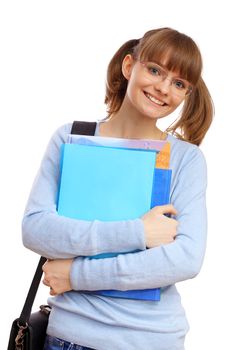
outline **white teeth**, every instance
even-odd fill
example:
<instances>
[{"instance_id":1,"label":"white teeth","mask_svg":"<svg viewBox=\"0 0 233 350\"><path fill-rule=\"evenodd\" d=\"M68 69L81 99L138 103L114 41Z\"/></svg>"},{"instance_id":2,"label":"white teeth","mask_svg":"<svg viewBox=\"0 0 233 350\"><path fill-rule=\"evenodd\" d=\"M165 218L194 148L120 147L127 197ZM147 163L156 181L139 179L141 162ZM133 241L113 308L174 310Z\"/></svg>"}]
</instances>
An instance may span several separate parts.
<instances>
[{"instance_id":1,"label":"white teeth","mask_svg":"<svg viewBox=\"0 0 233 350\"><path fill-rule=\"evenodd\" d=\"M154 103L161 105L162 107L165 103L158 100L149 94L147 92L146 95L152 102L156 102Z\"/></svg>"}]
</instances>

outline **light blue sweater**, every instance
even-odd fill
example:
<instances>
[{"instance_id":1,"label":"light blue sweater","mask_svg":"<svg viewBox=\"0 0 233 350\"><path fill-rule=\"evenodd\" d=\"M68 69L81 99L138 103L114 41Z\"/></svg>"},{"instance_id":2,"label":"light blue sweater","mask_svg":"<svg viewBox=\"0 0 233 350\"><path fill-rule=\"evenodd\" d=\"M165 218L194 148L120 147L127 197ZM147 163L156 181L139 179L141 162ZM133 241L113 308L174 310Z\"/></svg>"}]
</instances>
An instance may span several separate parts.
<instances>
[{"instance_id":1,"label":"light blue sweater","mask_svg":"<svg viewBox=\"0 0 233 350\"><path fill-rule=\"evenodd\" d=\"M205 196L206 188L206 164L203 155L198 147L168 135L168 140L171 144L171 167L173 172L171 190L171 202L178 211L177 219L179 223L177 236L173 243L146 250L143 223L141 219L116 222L82 221L59 216L56 211L59 180L60 147L66 140L71 128L71 124L67 124L56 131L49 144L33 186L24 215L22 226L24 246L50 259L63 258L75 258L71 272L71 283L74 290L49 299L49 303L52 307L47 333L71 342L101 350L134 350L138 349L157 350L184 350L184 339L189 327L174 283L195 277L200 270L205 252L207 223ZM111 289L127 290L153 288L161 287L161 300L157 302L122 299L106 297L81 292L84 291ZM108 251L114 252L136 250L137 248L142 252L125 254L109 259L90 259L78 256L87 256L99 254Z\"/></svg>"}]
</instances>

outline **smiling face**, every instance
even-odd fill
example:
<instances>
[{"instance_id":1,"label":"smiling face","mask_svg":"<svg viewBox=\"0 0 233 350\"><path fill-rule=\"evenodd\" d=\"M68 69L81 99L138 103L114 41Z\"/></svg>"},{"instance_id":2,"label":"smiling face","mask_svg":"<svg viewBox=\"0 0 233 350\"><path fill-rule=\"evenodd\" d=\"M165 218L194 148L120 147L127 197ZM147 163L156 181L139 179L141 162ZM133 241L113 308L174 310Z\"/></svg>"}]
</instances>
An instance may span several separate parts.
<instances>
[{"instance_id":1,"label":"smiling face","mask_svg":"<svg viewBox=\"0 0 233 350\"><path fill-rule=\"evenodd\" d=\"M130 106L131 110L135 110L135 113L155 119L161 118L166 116L173 112L183 101L185 97L185 94L173 94L172 80L178 77L178 72L173 72L169 71L166 78L160 80L148 79L148 74L145 73L145 68L141 62L135 61L131 55L127 55L123 61L122 70L123 74L128 81L127 91L125 97L125 103ZM159 62L160 65L166 66L166 62Z\"/></svg>"}]
</instances>

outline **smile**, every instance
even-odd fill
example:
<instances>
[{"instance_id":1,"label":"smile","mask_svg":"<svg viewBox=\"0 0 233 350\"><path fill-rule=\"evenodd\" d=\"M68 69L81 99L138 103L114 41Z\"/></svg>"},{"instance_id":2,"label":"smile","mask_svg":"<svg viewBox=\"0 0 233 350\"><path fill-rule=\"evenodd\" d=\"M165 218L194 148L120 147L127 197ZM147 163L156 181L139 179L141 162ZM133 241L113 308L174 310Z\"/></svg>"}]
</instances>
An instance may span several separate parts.
<instances>
[{"instance_id":1,"label":"smile","mask_svg":"<svg viewBox=\"0 0 233 350\"><path fill-rule=\"evenodd\" d=\"M167 104L157 99L153 96L148 93L144 92L145 96L151 101L156 104L162 106L166 105Z\"/></svg>"}]
</instances>

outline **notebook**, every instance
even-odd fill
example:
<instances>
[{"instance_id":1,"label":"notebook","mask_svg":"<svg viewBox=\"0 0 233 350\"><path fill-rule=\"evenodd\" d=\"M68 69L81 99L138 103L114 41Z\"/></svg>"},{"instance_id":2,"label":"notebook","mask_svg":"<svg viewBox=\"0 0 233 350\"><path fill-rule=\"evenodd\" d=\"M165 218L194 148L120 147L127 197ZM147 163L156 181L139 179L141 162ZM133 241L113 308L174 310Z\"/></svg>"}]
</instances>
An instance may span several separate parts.
<instances>
[{"instance_id":1,"label":"notebook","mask_svg":"<svg viewBox=\"0 0 233 350\"><path fill-rule=\"evenodd\" d=\"M138 218L148 211L154 206L168 203L170 190L171 173L171 169L159 169L155 167L157 152L156 150L135 149L96 145L74 144L64 144L62 150L61 175L60 187L58 203L58 214L69 217L84 220L118 221ZM160 300L160 289L154 289L124 291L112 290L96 291L92 293L108 296L147 300ZM110 258L126 252L107 252L88 258Z\"/></svg>"}]
</instances>

